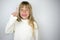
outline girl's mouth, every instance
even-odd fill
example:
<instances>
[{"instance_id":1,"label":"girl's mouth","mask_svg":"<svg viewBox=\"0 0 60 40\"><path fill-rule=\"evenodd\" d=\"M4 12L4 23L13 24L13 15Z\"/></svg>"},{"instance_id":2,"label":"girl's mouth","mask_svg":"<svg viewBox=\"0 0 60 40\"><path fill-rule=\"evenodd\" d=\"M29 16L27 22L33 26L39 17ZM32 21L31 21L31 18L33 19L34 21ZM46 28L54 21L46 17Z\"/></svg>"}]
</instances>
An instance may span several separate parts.
<instances>
[{"instance_id":1,"label":"girl's mouth","mask_svg":"<svg viewBox=\"0 0 60 40\"><path fill-rule=\"evenodd\" d=\"M22 14L22 16L27 16L27 14Z\"/></svg>"}]
</instances>

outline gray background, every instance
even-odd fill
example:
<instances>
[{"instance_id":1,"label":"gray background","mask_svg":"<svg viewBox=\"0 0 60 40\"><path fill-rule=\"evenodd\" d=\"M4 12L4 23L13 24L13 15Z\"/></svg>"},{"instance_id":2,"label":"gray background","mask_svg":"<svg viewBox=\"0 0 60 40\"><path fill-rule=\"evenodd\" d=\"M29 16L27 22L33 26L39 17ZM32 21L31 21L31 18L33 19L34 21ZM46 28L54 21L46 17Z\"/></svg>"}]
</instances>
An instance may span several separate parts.
<instances>
[{"instance_id":1,"label":"gray background","mask_svg":"<svg viewBox=\"0 0 60 40\"><path fill-rule=\"evenodd\" d=\"M36 21L37 21L39 28L39 40L41 39L42 40L59 40L59 0L28 0L32 6L33 10L33 16L34 16ZM5 32L5 28L11 14L13 12L17 9L15 8L18 7L19 3L22 3L20 2L24 0L0 0L0 40L13 40L13 33L11 34L6 35Z\"/></svg>"}]
</instances>

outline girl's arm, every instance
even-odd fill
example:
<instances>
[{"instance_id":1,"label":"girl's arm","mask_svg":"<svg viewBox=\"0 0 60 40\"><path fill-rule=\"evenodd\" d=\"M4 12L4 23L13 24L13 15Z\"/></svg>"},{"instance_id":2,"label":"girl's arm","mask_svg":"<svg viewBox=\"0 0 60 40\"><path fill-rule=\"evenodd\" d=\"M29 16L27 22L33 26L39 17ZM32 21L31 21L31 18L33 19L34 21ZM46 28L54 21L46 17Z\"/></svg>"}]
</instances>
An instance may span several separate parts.
<instances>
[{"instance_id":1,"label":"girl's arm","mask_svg":"<svg viewBox=\"0 0 60 40\"><path fill-rule=\"evenodd\" d=\"M35 26L34 32L35 34L35 40L38 40L38 27L36 22L34 22Z\"/></svg>"},{"instance_id":2,"label":"girl's arm","mask_svg":"<svg viewBox=\"0 0 60 40\"><path fill-rule=\"evenodd\" d=\"M14 24L17 18L18 17L16 17L12 15L11 15L9 20L6 26L5 33L12 33L14 29Z\"/></svg>"}]
</instances>

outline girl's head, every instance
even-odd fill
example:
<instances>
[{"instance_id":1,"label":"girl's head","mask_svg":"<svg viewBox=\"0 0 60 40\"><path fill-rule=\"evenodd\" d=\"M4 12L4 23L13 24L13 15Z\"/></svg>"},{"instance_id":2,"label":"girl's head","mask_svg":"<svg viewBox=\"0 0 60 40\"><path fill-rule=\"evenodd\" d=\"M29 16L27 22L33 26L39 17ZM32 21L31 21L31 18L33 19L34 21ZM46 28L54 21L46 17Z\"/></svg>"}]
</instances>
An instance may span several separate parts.
<instances>
[{"instance_id":1,"label":"girl's head","mask_svg":"<svg viewBox=\"0 0 60 40\"><path fill-rule=\"evenodd\" d=\"M29 26L30 24L33 30L34 28L34 19L32 15L32 8L30 4L28 3L30 2L24 1L20 3L22 4L19 5L19 10L18 14L17 19L18 22L22 20L20 19L28 19L29 21Z\"/></svg>"},{"instance_id":2,"label":"girl's head","mask_svg":"<svg viewBox=\"0 0 60 40\"><path fill-rule=\"evenodd\" d=\"M19 9L19 14L22 19L28 19L28 17L29 17L31 13L30 14L31 6L27 1L26 3L25 1L21 3Z\"/></svg>"},{"instance_id":3,"label":"girl's head","mask_svg":"<svg viewBox=\"0 0 60 40\"><path fill-rule=\"evenodd\" d=\"M32 13L32 8L30 4L26 1L25 1L21 2L21 4L19 6L19 10L18 17L18 21L20 21L22 19L32 19L33 18Z\"/></svg>"},{"instance_id":4,"label":"girl's head","mask_svg":"<svg viewBox=\"0 0 60 40\"><path fill-rule=\"evenodd\" d=\"M21 21L21 19L28 19L30 21L34 21L34 19L32 15L32 8L30 4L28 3L30 2L25 1L21 2L21 4L19 6L18 14L17 18L18 17L17 21Z\"/></svg>"}]
</instances>

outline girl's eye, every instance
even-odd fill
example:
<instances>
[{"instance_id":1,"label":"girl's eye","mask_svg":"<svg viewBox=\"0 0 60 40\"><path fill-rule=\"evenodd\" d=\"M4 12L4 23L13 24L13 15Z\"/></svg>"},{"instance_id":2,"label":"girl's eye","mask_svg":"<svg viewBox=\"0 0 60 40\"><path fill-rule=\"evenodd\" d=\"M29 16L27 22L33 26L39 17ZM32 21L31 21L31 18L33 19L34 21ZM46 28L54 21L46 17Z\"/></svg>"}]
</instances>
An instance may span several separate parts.
<instances>
[{"instance_id":1,"label":"girl's eye","mask_svg":"<svg viewBox=\"0 0 60 40\"><path fill-rule=\"evenodd\" d=\"M29 11L27 8L26 11Z\"/></svg>"},{"instance_id":2,"label":"girl's eye","mask_svg":"<svg viewBox=\"0 0 60 40\"><path fill-rule=\"evenodd\" d=\"M29 9L20 9L21 12L25 11L29 11Z\"/></svg>"},{"instance_id":3,"label":"girl's eye","mask_svg":"<svg viewBox=\"0 0 60 40\"><path fill-rule=\"evenodd\" d=\"M20 10L23 11L23 9Z\"/></svg>"}]
</instances>

